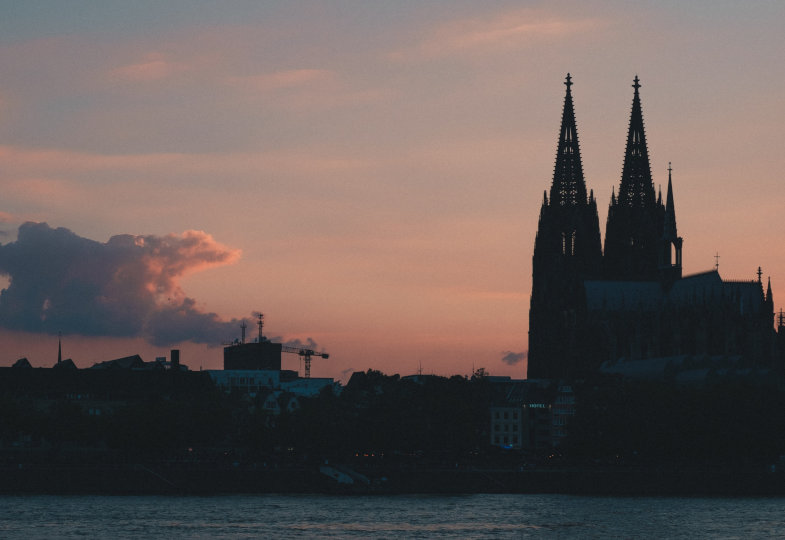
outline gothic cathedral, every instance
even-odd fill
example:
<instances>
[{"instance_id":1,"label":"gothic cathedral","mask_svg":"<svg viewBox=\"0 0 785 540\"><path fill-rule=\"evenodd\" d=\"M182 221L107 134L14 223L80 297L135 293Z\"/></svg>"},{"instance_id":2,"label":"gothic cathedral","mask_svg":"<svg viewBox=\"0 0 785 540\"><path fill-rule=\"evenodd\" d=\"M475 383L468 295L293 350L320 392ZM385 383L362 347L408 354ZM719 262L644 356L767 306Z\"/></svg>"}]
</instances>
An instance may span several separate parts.
<instances>
[{"instance_id":1,"label":"gothic cathedral","mask_svg":"<svg viewBox=\"0 0 785 540\"><path fill-rule=\"evenodd\" d=\"M573 82L568 74L553 180L549 191L544 194L534 248L529 330L528 378L575 379L595 373L603 366L645 359L724 365L753 365L771 368L776 355L771 285L764 294L762 279L738 282L723 281L716 270L682 277L682 238L678 236L670 165L666 201L655 191L650 168L637 75L634 80L634 92L620 187L612 193L607 217L604 251L601 244L597 204L584 179L571 88Z\"/></svg>"}]
</instances>

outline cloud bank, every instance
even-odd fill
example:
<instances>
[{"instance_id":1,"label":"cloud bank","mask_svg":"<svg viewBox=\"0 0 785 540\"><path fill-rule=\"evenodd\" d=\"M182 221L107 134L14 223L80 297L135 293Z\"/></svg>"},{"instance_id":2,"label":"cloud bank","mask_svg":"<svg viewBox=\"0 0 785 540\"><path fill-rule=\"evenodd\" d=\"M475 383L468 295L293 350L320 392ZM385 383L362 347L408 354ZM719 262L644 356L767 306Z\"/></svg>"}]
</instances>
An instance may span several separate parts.
<instances>
[{"instance_id":1,"label":"cloud bank","mask_svg":"<svg viewBox=\"0 0 785 540\"><path fill-rule=\"evenodd\" d=\"M0 326L14 330L52 334L58 332L90 336L141 337L157 346L167 346L186 341L216 345L235 334L240 320L223 321L217 314L200 311L194 299L186 297L179 285L179 280L185 275L210 267L235 263L241 251L224 247L205 232L190 230L179 235L153 236L117 235L102 243L81 237L65 228L51 228L45 223L28 222L19 227L17 241L0 246L0 273L10 280L8 287L0 292Z\"/></svg>"}]
</instances>

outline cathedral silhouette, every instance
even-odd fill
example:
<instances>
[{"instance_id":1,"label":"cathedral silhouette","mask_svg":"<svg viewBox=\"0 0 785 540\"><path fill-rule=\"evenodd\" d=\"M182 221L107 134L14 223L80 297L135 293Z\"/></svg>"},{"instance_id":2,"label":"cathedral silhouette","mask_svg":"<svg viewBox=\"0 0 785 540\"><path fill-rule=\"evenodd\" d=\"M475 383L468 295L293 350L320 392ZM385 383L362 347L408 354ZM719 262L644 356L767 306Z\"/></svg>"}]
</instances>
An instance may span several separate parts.
<instances>
[{"instance_id":1,"label":"cathedral silhouette","mask_svg":"<svg viewBox=\"0 0 785 540\"><path fill-rule=\"evenodd\" d=\"M586 377L609 366L658 359L661 366L688 364L714 368L778 368L779 351L774 324L774 308L770 280L764 293L761 270L756 281L724 281L716 270L682 277L682 238L678 236L670 163L666 200L654 190L645 134L638 76L634 80L634 93L619 193L612 192L607 218L604 251L601 244L597 204L593 191L588 192L584 179L571 88L573 82L568 74L553 180L543 199L533 254L533 278L529 324L528 378L571 379Z\"/></svg>"}]
</instances>

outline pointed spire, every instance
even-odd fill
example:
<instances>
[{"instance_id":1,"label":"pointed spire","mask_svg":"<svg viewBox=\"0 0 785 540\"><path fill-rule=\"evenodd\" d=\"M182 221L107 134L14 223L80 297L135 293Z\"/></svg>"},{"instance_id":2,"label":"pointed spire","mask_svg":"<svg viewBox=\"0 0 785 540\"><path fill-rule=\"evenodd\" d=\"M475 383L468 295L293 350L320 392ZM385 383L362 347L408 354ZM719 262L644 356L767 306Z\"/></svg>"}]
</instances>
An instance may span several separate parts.
<instances>
[{"instance_id":1,"label":"pointed spire","mask_svg":"<svg viewBox=\"0 0 785 540\"><path fill-rule=\"evenodd\" d=\"M765 300L767 310L771 315L773 324L774 320L774 306L773 295L771 285L771 280L769 275L768 279L768 283L766 295Z\"/></svg>"},{"instance_id":2,"label":"pointed spire","mask_svg":"<svg viewBox=\"0 0 785 540\"><path fill-rule=\"evenodd\" d=\"M664 247L662 243L664 208L658 199L652 180L641 105L639 80L636 74L633 85L634 93L619 192L611 200L606 227L605 246L603 258L604 272L609 279L622 280L653 280L662 275L661 268L671 265L664 256ZM674 247L678 250L678 240L674 239Z\"/></svg>"},{"instance_id":3,"label":"pointed spire","mask_svg":"<svg viewBox=\"0 0 785 540\"><path fill-rule=\"evenodd\" d=\"M675 206L672 185L672 169L671 164L669 161L668 174L669 172L664 223L664 238L671 240L677 238L677 231L675 211Z\"/></svg>"},{"instance_id":4,"label":"pointed spire","mask_svg":"<svg viewBox=\"0 0 785 540\"><path fill-rule=\"evenodd\" d=\"M620 189L618 200L620 204L633 207L649 207L654 201L655 195L651 175L639 90L640 86L639 80L636 74L633 85L634 93Z\"/></svg>"},{"instance_id":5,"label":"pointed spire","mask_svg":"<svg viewBox=\"0 0 785 540\"><path fill-rule=\"evenodd\" d=\"M585 204L587 199L586 188L583 173L571 89L572 83L570 74L568 73L565 81L566 91L553 180L551 188L550 200L552 205L573 206Z\"/></svg>"},{"instance_id":6,"label":"pointed spire","mask_svg":"<svg viewBox=\"0 0 785 540\"><path fill-rule=\"evenodd\" d=\"M551 191L544 195L532 258L532 290L529 319L529 356L527 376L531 378L566 378L583 372L584 347L582 334L575 331L574 323L563 314L580 312L585 303L582 284L585 279L595 279L601 276L602 250L596 202L592 199L587 202L587 188L584 180L571 90L573 78L568 73L565 83L566 89Z\"/></svg>"}]
</instances>

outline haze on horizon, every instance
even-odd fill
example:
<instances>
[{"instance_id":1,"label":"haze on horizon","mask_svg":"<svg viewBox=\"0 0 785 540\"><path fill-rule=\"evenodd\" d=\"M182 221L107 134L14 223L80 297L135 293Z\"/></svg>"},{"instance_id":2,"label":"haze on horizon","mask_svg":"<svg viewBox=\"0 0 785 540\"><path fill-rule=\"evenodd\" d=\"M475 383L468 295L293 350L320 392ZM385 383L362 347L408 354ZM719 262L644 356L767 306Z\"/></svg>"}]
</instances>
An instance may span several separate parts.
<instances>
[{"instance_id":1,"label":"haze on horizon","mask_svg":"<svg viewBox=\"0 0 785 540\"><path fill-rule=\"evenodd\" d=\"M785 205L785 154L779 133L785 110L783 4L716 2L492 2L210 2L173 0L168 2L15 2L4 4L0 32L0 277L5 303L0 302L1 366L26 355L35 367L56 361L57 331L63 331L63 352L80 366L139 352L148 361L178 347L191 370L222 366L221 342L238 338L240 320L264 312L267 337L313 344L330 353L330 360L314 359L312 375L340 378L370 368L392 373L467 374L479 366L496 375L524 376L533 244L542 194L550 186L567 71L571 74L585 176L598 201L602 232L612 189L618 187L635 75L639 77L654 182L664 184L671 161L679 232L684 238L684 274L713 269L717 252L723 278L755 280L758 266L771 278L777 312L785 289L785 256L780 248L780 214ZM291 354L284 367L296 370L299 358Z\"/></svg>"}]
</instances>

